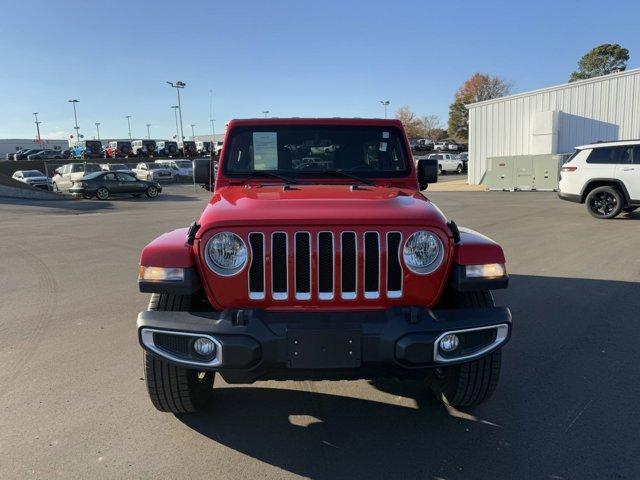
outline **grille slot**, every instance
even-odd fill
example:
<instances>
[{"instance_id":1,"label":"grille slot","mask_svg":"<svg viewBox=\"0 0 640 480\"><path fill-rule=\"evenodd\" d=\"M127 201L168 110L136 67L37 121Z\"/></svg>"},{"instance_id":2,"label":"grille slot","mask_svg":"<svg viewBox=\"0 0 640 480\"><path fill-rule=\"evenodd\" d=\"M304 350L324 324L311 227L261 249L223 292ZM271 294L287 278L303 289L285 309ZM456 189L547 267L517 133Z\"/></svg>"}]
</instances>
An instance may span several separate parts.
<instances>
[{"instance_id":1,"label":"grille slot","mask_svg":"<svg viewBox=\"0 0 640 480\"><path fill-rule=\"evenodd\" d=\"M399 259L401 238L401 232L387 232L387 298L399 298L402 294L402 270Z\"/></svg>"},{"instance_id":2,"label":"grille slot","mask_svg":"<svg viewBox=\"0 0 640 480\"><path fill-rule=\"evenodd\" d=\"M364 236L364 297L367 299L375 299L379 298L379 257L380 253L379 238L379 234L376 232L366 232Z\"/></svg>"},{"instance_id":3,"label":"grille slot","mask_svg":"<svg viewBox=\"0 0 640 480\"><path fill-rule=\"evenodd\" d=\"M307 232L297 232L295 235L295 297L299 300L309 300L311 297L311 253L310 234Z\"/></svg>"},{"instance_id":4,"label":"grille slot","mask_svg":"<svg viewBox=\"0 0 640 480\"><path fill-rule=\"evenodd\" d=\"M264 235L261 233L251 233L249 236L249 241L252 253L252 262L249 271L249 298L253 300L261 300L265 298L265 292L264 279L265 275L264 262Z\"/></svg>"},{"instance_id":5,"label":"grille slot","mask_svg":"<svg viewBox=\"0 0 640 480\"><path fill-rule=\"evenodd\" d=\"M318 235L318 295L320 300L333 300L334 274L333 267L334 263L333 236L332 232L320 232Z\"/></svg>"},{"instance_id":6,"label":"grille slot","mask_svg":"<svg viewBox=\"0 0 640 480\"><path fill-rule=\"evenodd\" d=\"M251 232L247 235L251 251L251 263L248 270L249 300L264 300L268 289L273 300L283 301L295 299L299 301L315 299L322 301L335 300L378 299L382 296L392 299L402 298L404 274L400 256L403 234L398 231L368 231L361 234L351 231L299 231L290 233L278 231L270 233ZM336 264L338 254L340 263Z\"/></svg>"},{"instance_id":7,"label":"grille slot","mask_svg":"<svg viewBox=\"0 0 640 480\"><path fill-rule=\"evenodd\" d=\"M352 300L356 298L357 294L357 251L356 236L355 232L343 232L341 236L341 282L342 290L341 295L343 299Z\"/></svg>"},{"instance_id":8,"label":"grille slot","mask_svg":"<svg viewBox=\"0 0 640 480\"><path fill-rule=\"evenodd\" d=\"M275 300L286 300L288 296L288 275L287 260L288 256L287 245L287 234L283 232L276 232L272 234L271 258L272 276L272 295Z\"/></svg>"}]
</instances>

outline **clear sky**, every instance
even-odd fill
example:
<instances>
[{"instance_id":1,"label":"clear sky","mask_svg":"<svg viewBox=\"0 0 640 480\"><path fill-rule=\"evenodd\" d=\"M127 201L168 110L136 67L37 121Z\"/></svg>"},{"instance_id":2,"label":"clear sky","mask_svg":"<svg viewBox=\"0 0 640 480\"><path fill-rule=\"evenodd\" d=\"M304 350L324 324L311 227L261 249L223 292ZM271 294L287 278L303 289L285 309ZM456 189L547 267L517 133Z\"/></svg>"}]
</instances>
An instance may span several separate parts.
<instances>
[{"instance_id":1,"label":"clear sky","mask_svg":"<svg viewBox=\"0 0 640 480\"><path fill-rule=\"evenodd\" d=\"M78 122L86 139L95 136L94 122L101 122L101 137L127 137L126 115L132 115L133 137L146 137L146 123L152 123L152 138L170 138L176 127L170 106L176 103L175 91L164 82L182 80L188 84L182 93L185 136L194 122L196 135L209 133L209 91L213 90L214 116L218 133L230 118L261 116L262 110L270 110L272 116L383 116L381 99L390 99L390 113L407 104L419 115L438 114L445 123L454 91L475 71L498 75L512 82L518 92L564 83L581 55L600 43L619 43L631 51L630 69L640 65L640 1L478 1L468 2L319 0L183 1L110 1L0 0L2 19L0 31L0 138L35 138L32 112L40 112L43 137L64 138L73 131L73 110L67 99L78 98Z\"/></svg>"}]
</instances>

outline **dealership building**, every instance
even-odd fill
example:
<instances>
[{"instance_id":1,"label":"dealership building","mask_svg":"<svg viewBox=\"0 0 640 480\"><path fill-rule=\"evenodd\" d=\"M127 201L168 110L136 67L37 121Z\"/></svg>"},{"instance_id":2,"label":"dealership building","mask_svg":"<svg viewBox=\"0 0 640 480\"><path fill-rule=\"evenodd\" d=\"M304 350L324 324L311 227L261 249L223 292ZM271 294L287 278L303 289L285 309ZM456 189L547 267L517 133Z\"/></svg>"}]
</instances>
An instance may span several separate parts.
<instances>
[{"instance_id":1,"label":"dealership building","mask_svg":"<svg viewBox=\"0 0 640 480\"><path fill-rule=\"evenodd\" d=\"M601 141L640 139L640 69L634 69L603 76L467 105L469 112L469 149L468 180L470 184L490 183L506 176L529 186L542 183L545 173L553 179L557 174L551 166L564 158L561 154L571 154L576 146ZM496 170L501 168L509 170L502 174Z\"/></svg>"}]
</instances>

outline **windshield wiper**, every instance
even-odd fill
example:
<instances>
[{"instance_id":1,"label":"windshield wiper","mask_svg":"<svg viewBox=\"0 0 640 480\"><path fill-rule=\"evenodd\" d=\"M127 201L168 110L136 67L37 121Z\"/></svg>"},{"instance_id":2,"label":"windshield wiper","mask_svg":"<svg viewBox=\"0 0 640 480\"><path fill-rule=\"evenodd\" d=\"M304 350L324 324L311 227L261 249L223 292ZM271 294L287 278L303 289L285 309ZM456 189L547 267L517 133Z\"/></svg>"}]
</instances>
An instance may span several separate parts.
<instances>
[{"instance_id":1,"label":"windshield wiper","mask_svg":"<svg viewBox=\"0 0 640 480\"><path fill-rule=\"evenodd\" d=\"M297 181L289 177L268 171L255 171L251 172L247 172L246 180L259 176L268 176L282 180L290 184L297 184Z\"/></svg>"},{"instance_id":2,"label":"windshield wiper","mask_svg":"<svg viewBox=\"0 0 640 480\"><path fill-rule=\"evenodd\" d=\"M375 182L369 179L362 177L343 171L343 170L330 169L328 170L323 170L321 173L324 175L332 175L341 176L352 179L356 180L366 185L375 186Z\"/></svg>"}]
</instances>

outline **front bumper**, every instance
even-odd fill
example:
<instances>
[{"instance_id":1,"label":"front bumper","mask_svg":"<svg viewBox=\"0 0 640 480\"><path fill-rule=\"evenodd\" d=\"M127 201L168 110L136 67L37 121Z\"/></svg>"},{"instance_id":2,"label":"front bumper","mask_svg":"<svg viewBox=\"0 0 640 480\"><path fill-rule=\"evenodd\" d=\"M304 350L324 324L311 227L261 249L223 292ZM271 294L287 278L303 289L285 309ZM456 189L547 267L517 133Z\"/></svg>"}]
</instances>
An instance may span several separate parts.
<instances>
[{"instance_id":1,"label":"front bumper","mask_svg":"<svg viewBox=\"0 0 640 480\"><path fill-rule=\"evenodd\" d=\"M139 313L137 321L139 342L145 350L174 364L201 370L217 370L228 383L246 383L269 379L348 379L386 377L423 378L429 369L467 362L486 355L506 344L510 337L512 321L510 311L503 307L443 310L432 310L421 307L396 307L381 311L343 312L273 312L256 309L230 309L220 312L186 312L146 311ZM202 359L193 351L193 344L198 337L207 337L216 344L215 355ZM460 347L452 353L441 352L437 342L447 333L456 333L460 339Z\"/></svg>"}]
</instances>

